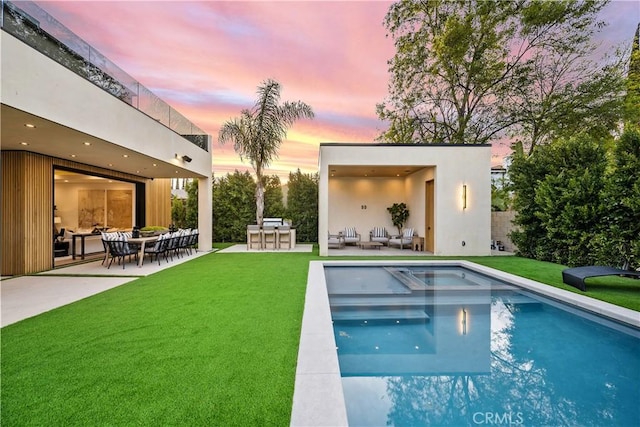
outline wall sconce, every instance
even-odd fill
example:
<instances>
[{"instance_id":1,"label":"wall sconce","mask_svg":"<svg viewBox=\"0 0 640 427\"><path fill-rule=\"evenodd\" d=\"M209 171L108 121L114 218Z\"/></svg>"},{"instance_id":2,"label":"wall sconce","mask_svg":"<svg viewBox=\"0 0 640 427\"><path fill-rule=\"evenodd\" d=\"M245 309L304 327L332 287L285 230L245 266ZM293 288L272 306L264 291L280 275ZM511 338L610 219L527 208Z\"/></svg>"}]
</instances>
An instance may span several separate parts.
<instances>
[{"instance_id":1,"label":"wall sconce","mask_svg":"<svg viewBox=\"0 0 640 427\"><path fill-rule=\"evenodd\" d=\"M459 333L462 335L467 335L468 323L468 314L465 308L462 308L460 313L459 320L460 318Z\"/></svg>"},{"instance_id":2,"label":"wall sconce","mask_svg":"<svg viewBox=\"0 0 640 427\"><path fill-rule=\"evenodd\" d=\"M463 184L462 189L462 195L463 209L466 209L467 207L467 185L465 184Z\"/></svg>"},{"instance_id":3,"label":"wall sconce","mask_svg":"<svg viewBox=\"0 0 640 427\"><path fill-rule=\"evenodd\" d=\"M55 216L54 219L54 224L61 224L62 220L61 222L61 217L57 216Z\"/></svg>"}]
</instances>

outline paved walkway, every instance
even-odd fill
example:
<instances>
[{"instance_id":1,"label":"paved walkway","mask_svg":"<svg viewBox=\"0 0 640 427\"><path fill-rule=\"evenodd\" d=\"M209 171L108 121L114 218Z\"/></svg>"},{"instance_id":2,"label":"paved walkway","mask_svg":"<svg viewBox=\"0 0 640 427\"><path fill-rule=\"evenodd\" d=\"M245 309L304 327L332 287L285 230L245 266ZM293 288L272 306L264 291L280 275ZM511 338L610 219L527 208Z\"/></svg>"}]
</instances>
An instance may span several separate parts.
<instances>
[{"instance_id":1,"label":"paved walkway","mask_svg":"<svg viewBox=\"0 0 640 427\"><path fill-rule=\"evenodd\" d=\"M161 260L160 265L156 262L146 261L140 268L134 263L126 263L124 270L121 266L113 265L108 269L103 265L101 260L64 267L34 275L11 278L3 278L0 282L0 328L105 291L137 279L211 253L212 252L197 252L168 262Z\"/></svg>"}]
</instances>

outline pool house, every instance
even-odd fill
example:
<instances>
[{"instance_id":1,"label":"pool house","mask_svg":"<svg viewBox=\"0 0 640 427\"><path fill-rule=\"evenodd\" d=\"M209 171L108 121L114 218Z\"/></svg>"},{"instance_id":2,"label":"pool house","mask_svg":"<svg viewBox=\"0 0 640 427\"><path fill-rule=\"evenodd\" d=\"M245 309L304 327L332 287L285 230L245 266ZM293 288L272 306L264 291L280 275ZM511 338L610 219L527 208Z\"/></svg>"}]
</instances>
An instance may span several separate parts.
<instances>
[{"instance_id":1,"label":"pool house","mask_svg":"<svg viewBox=\"0 0 640 427\"><path fill-rule=\"evenodd\" d=\"M491 225L491 145L467 145L435 144L419 145L397 144L364 144L324 143L320 145L319 166L319 247L321 256L329 256L327 234L335 234L349 227L355 227L362 241L369 241L369 232L375 227L384 227L389 234L399 234L386 208L396 203L405 203L411 213L404 227L412 228L422 243L420 250L436 255L451 255L472 256L490 255Z\"/></svg>"}]
</instances>

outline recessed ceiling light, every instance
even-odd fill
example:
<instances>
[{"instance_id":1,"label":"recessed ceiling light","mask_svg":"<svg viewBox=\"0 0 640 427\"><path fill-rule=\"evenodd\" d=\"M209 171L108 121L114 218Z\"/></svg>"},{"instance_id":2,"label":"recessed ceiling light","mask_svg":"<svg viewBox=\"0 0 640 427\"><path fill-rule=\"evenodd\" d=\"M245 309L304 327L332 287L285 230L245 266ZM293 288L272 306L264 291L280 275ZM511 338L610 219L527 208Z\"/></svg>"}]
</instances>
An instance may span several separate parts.
<instances>
[{"instance_id":1,"label":"recessed ceiling light","mask_svg":"<svg viewBox=\"0 0 640 427\"><path fill-rule=\"evenodd\" d=\"M25 127L31 128L35 128L36 126L33 124L29 123L25 123Z\"/></svg>"},{"instance_id":2,"label":"recessed ceiling light","mask_svg":"<svg viewBox=\"0 0 640 427\"><path fill-rule=\"evenodd\" d=\"M108 166L111 167L114 165L111 163L109 163Z\"/></svg>"},{"instance_id":3,"label":"recessed ceiling light","mask_svg":"<svg viewBox=\"0 0 640 427\"><path fill-rule=\"evenodd\" d=\"M155 167L158 165L155 163L153 163L153 166Z\"/></svg>"},{"instance_id":4,"label":"recessed ceiling light","mask_svg":"<svg viewBox=\"0 0 640 427\"><path fill-rule=\"evenodd\" d=\"M178 174L180 172L176 170L175 173Z\"/></svg>"},{"instance_id":5,"label":"recessed ceiling light","mask_svg":"<svg viewBox=\"0 0 640 427\"><path fill-rule=\"evenodd\" d=\"M86 141L82 143L86 146L90 146L91 144L91 142Z\"/></svg>"},{"instance_id":6,"label":"recessed ceiling light","mask_svg":"<svg viewBox=\"0 0 640 427\"><path fill-rule=\"evenodd\" d=\"M140 170L136 170L136 173L140 173Z\"/></svg>"},{"instance_id":7,"label":"recessed ceiling light","mask_svg":"<svg viewBox=\"0 0 640 427\"><path fill-rule=\"evenodd\" d=\"M30 145L26 142L20 142L21 145L25 146Z\"/></svg>"},{"instance_id":8,"label":"recessed ceiling light","mask_svg":"<svg viewBox=\"0 0 640 427\"><path fill-rule=\"evenodd\" d=\"M67 183L70 181L67 179L65 179L64 182Z\"/></svg>"},{"instance_id":9,"label":"recessed ceiling light","mask_svg":"<svg viewBox=\"0 0 640 427\"><path fill-rule=\"evenodd\" d=\"M124 154L123 156L124 158L128 158L130 156L128 154Z\"/></svg>"},{"instance_id":10,"label":"recessed ceiling light","mask_svg":"<svg viewBox=\"0 0 640 427\"><path fill-rule=\"evenodd\" d=\"M395 175L398 177L400 177L400 174Z\"/></svg>"},{"instance_id":11,"label":"recessed ceiling light","mask_svg":"<svg viewBox=\"0 0 640 427\"><path fill-rule=\"evenodd\" d=\"M74 158L77 156L75 154L71 154L71 157Z\"/></svg>"}]
</instances>

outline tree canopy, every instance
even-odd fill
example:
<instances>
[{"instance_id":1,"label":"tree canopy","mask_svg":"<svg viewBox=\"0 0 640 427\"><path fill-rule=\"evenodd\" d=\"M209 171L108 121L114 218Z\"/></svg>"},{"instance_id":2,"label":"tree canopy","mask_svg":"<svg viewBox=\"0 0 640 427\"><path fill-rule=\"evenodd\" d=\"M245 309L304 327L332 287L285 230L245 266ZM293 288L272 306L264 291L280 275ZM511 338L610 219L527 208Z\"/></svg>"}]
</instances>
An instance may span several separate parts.
<instances>
[{"instance_id":1,"label":"tree canopy","mask_svg":"<svg viewBox=\"0 0 640 427\"><path fill-rule=\"evenodd\" d=\"M640 127L640 24L639 22L633 41L631 49L626 85L626 92L624 101L625 115L626 121Z\"/></svg>"},{"instance_id":2,"label":"tree canopy","mask_svg":"<svg viewBox=\"0 0 640 427\"><path fill-rule=\"evenodd\" d=\"M560 139L551 144L537 147L531 157L516 151L509 173L514 194L514 204L517 214L514 222L518 227L510 234L521 255L540 260L549 261L571 266L588 265L611 265L628 268L640 268L640 157L640 133L636 127L628 125L620 137L615 139L611 156L602 141L583 133L569 139Z\"/></svg>"},{"instance_id":3,"label":"tree canopy","mask_svg":"<svg viewBox=\"0 0 640 427\"><path fill-rule=\"evenodd\" d=\"M389 122L389 128L378 137L384 141L400 143L432 143L481 144L509 134L517 134L530 153L536 145L558 136L564 136L586 123L605 131L613 127L620 112L620 98L623 80L619 62L608 63L603 67L584 59L593 52L592 37L604 24L596 18L608 1L584 0L548 1L542 0L401 0L391 6L383 22L395 41L396 55L389 61L390 81L388 98L376 107L379 117Z\"/></svg>"},{"instance_id":4,"label":"tree canopy","mask_svg":"<svg viewBox=\"0 0 640 427\"><path fill-rule=\"evenodd\" d=\"M213 206L213 229L215 241L227 242L242 241L246 236L246 227L252 220L254 214L255 200L255 190L256 186L254 180L249 172L240 172L236 170L233 174L227 174L226 176L214 179L212 188Z\"/></svg>"},{"instance_id":5,"label":"tree canopy","mask_svg":"<svg viewBox=\"0 0 640 427\"><path fill-rule=\"evenodd\" d=\"M296 228L296 236L298 241L311 242L317 241L318 237L318 190L319 176L317 173L313 174L304 174L299 169L294 173L289 174L287 210L286 210L288 218L292 220L293 224Z\"/></svg>"}]
</instances>

